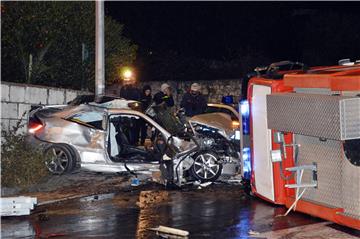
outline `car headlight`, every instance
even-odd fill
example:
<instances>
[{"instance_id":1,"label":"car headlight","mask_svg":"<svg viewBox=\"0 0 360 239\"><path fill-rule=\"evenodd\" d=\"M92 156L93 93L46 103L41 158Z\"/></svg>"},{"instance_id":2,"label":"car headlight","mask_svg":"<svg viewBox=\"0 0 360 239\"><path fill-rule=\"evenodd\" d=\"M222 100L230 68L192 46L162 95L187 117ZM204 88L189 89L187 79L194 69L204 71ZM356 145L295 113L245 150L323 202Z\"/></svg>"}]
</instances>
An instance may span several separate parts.
<instances>
[{"instance_id":1,"label":"car headlight","mask_svg":"<svg viewBox=\"0 0 360 239\"><path fill-rule=\"evenodd\" d=\"M129 104L128 102L128 107L133 110L140 111L142 111L141 103L139 102L130 102Z\"/></svg>"},{"instance_id":2,"label":"car headlight","mask_svg":"<svg viewBox=\"0 0 360 239\"><path fill-rule=\"evenodd\" d=\"M211 138L208 138L204 140L203 143L207 146L212 146L215 142L215 140Z\"/></svg>"}]
</instances>

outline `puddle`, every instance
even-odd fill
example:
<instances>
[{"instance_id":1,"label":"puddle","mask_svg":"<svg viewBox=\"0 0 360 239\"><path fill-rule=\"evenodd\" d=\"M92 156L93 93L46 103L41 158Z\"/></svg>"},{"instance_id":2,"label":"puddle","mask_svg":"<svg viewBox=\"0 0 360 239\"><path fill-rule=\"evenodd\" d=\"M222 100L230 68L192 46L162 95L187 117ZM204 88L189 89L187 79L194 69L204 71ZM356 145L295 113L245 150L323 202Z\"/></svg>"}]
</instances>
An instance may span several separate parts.
<instances>
[{"instance_id":1,"label":"puddle","mask_svg":"<svg viewBox=\"0 0 360 239\"><path fill-rule=\"evenodd\" d=\"M53 205L46 206L47 220L40 221L37 215L15 220L2 219L2 228L3 238L13 238L26 237L33 233L31 220L35 222L44 235L65 233L68 238L116 238L121 235L121 238L156 238L155 233L147 229L161 225L189 231L191 238L203 238L207 237L218 238L250 238L249 231L254 231L262 233L317 223L322 221L293 211L288 217L275 217L285 212L285 208L272 205L255 198L245 195L239 187L233 186L219 186L213 185L202 190L188 191L170 191L163 194L153 190L143 198L148 199L151 206L139 207L135 204L139 199L140 191L133 191L117 193L98 194ZM16 232L17 234L10 234Z\"/></svg>"},{"instance_id":2,"label":"puddle","mask_svg":"<svg viewBox=\"0 0 360 239\"><path fill-rule=\"evenodd\" d=\"M1 238L32 238L35 234L35 232L34 228L29 220L25 220L18 218L14 218L16 219L7 219L12 222L3 224L2 222L1 231Z\"/></svg>"}]
</instances>

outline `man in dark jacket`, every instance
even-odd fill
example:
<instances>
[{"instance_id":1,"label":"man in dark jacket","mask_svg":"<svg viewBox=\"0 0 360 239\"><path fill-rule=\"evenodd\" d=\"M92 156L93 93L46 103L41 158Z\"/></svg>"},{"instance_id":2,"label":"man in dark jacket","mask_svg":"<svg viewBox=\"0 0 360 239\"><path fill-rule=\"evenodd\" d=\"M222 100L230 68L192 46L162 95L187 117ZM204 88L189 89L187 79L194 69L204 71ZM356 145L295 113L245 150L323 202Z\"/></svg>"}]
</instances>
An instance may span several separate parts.
<instances>
[{"instance_id":1,"label":"man in dark jacket","mask_svg":"<svg viewBox=\"0 0 360 239\"><path fill-rule=\"evenodd\" d=\"M121 97L127 100L131 100L140 101L141 95L141 93L139 89L135 87L135 84L131 83L130 84L126 84L121 88L120 93L120 97Z\"/></svg>"},{"instance_id":2,"label":"man in dark jacket","mask_svg":"<svg viewBox=\"0 0 360 239\"><path fill-rule=\"evenodd\" d=\"M141 97L141 104L143 112L147 111L146 110L150 105L152 101L151 88L149 85L145 85L143 88L143 93ZM140 141L141 145L144 145L146 137L147 137L147 130L148 126L145 120L141 120L140 125L141 140Z\"/></svg>"},{"instance_id":3,"label":"man in dark jacket","mask_svg":"<svg viewBox=\"0 0 360 239\"><path fill-rule=\"evenodd\" d=\"M185 93L183 97L181 102L180 107L185 109L185 115L188 117L192 117L192 116L204 113L207 107L207 101L200 91L201 89L200 85L197 83L193 83L191 86L190 92Z\"/></svg>"},{"instance_id":4,"label":"man in dark jacket","mask_svg":"<svg viewBox=\"0 0 360 239\"><path fill-rule=\"evenodd\" d=\"M120 97L121 97L127 100L131 100L140 101L141 97L141 93L139 89L135 87L135 85L133 81L129 81L121 88L120 93ZM129 132L128 139L129 137L129 142L130 144L135 146L138 144L140 131L140 127L141 122L138 120L134 120L132 129Z\"/></svg>"},{"instance_id":5,"label":"man in dark jacket","mask_svg":"<svg viewBox=\"0 0 360 239\"><path fill-rule=\"evenodd\" d=\"M142 110L145 112L146 109L148 108L152 101L151 89L150 85L144 85L140 101L142 104Z\"/></svg>"}]
</instances>

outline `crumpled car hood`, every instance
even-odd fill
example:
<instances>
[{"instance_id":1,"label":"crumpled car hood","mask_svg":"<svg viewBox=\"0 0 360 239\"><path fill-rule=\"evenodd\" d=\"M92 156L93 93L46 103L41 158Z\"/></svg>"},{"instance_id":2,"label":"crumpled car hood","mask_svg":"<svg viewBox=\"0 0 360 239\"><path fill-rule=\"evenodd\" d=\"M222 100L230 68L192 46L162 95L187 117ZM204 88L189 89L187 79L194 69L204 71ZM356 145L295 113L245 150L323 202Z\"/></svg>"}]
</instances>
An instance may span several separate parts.
<instances>
[{"instance_id":1,"label":"crumpled car hood","mask_svg":"<svg viewBox=\"0 0 360 239\"><path fill-rule=\"evenodd\" d=\"M220 130L224 130L225 131L226 135L230 136L233 132L232 121L230 116L224 113L208 113L204 114L198 115L191 117L189 121L191 123L197 123L209 126Z\"/></svg>"}]
</instances>

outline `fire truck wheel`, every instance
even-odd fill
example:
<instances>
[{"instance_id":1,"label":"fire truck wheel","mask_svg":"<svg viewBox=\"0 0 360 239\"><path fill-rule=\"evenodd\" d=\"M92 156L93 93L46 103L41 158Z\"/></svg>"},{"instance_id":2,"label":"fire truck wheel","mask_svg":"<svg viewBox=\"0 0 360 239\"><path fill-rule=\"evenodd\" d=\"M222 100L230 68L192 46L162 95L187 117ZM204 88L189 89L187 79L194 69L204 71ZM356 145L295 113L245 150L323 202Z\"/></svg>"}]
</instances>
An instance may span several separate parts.
<instances>
[{"instance_id":1,"label":"fire truck wheel","mask_svg":"<svg viewBox=\"0 0 360 239\"><path fill-rule=\"evenodd\" d=\"M190 172L193 177L197 180L201 181L202 182L212 182L217 180L221 174L222 173L222 169L223 167L221 163L219 163L219 158L217 154L211 151L201 151L193 156L194 160L194 163L190 169Z\"/></svg>"}]
</instances>

